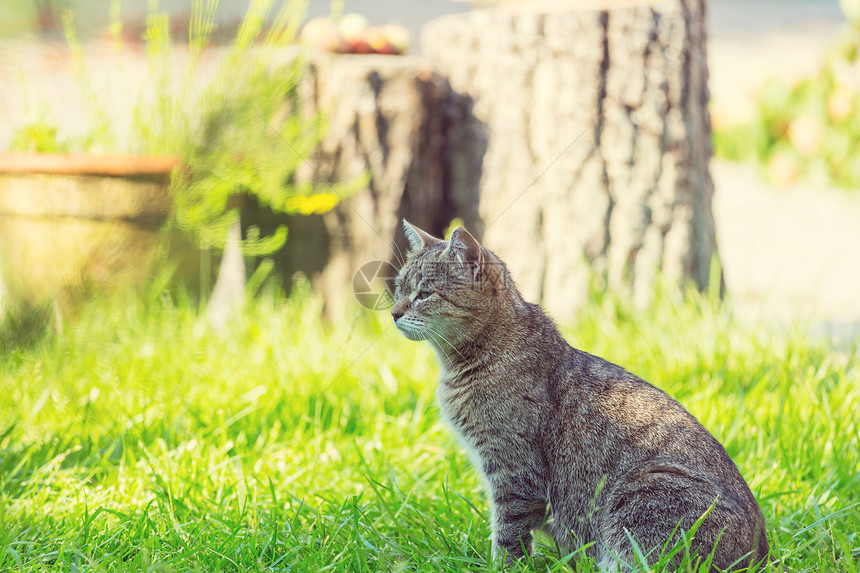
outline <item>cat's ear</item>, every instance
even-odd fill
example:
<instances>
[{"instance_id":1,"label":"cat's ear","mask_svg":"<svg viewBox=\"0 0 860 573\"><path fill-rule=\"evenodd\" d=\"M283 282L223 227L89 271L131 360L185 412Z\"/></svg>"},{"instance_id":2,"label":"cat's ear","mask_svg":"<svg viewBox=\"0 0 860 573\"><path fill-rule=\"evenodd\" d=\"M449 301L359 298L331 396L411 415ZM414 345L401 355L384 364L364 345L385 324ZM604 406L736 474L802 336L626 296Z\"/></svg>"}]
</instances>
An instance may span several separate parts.
<instances>
[{"instance_id":1,"label":"cat's ear","mask_svg":"<svg viewBox=\"0 0 860 573\"><path fill-rule=\"evenodd\" d=\"M434 237L428 233L412 225L403 218L403 224L404 232L410 246L410 253L419 251L424 248L430 246L443 242L442 240Z\"/></svg>"},{"instance_id":2,"label":"cat's ear","mask_svg":"<svg viewBox=\"0 0 860 573\"><path fill-rule=\"evenodd\" d=\"M475 276L482 270L484 263L484 258L482 248L476 239L467 231L463 227L458 227L452 232L449 244L449 249L456 259L462 264L473 267Z\"/></svg>"}]
</instances>

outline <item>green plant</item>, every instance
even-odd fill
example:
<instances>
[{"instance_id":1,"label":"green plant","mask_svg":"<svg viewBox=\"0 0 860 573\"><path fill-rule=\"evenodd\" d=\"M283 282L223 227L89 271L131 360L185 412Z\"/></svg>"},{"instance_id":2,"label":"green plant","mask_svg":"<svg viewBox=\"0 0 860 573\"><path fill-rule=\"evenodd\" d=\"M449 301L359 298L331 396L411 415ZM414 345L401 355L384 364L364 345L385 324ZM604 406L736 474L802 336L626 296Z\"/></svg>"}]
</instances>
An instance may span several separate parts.
<instances>
[{"instance_id":1,"label":"green plant","mask_svg":"<svg viewBox=\"0 0 860 573\"><path fill-rule=\"evenodd\" d=\"M296 89L306 65L299 51L293 50L293 57L277 67L271 64L292 42L304 16L306 0L286 0L275 10L275 0L252 0L231 44L211 74L200 74L200 58L211 42L218 0L195 0L191 6L187 52L177 59L170 37L169 15L159 11L157 0L151 0L144 35L149 74L136 103L128 111L130 135L107 114L107 96L95 88L88 72L85 51L78 37L73 12L63 13L63 26L75 66L75 74L92 122L88 132L60 141L55 127L44 114L16 131L12 149L19 151L53 151L122 152L179 155L182 165L172 180L176 225L196 236L205 247L223 248L231 222L237 218L236 197L248 196L277 212L305 214L328 212L340 199L362 185L364 181L330 185L320 191L311 180L299 180L295 171L311 156L324 130L324 115L299 116ZM272 253L283 245L288 231L283 225L273 235L262 237L252 228L241 245L246 255L258 256ZM118 0L112 0L109 31L120 51L121 20ZM177 69L177 62L184 62L182 69Z\"/></svg>"},{"instance_id":2,"label":"green plant","mask_svg":"<svg viewBox=\"0 0 860 573\"><path fill-rule=\"evenodd\" d=\"M169 86L169 23L166 16L152 12L148 19L146 37L150 63L159 86L154 102L156 113L135 115L135 125L151 149L165 149L179 141L183 168L174 176L175 217L179 226L195 234L205 246L224 247L230 225L238 216L236 197L250 196L276 212L309 214L325 212L333 208L348 189L340 184L319 192L310 181L301 183L296 176L297 169L313 152L322 132L323 116L301 117L297 112L297 87L306 64L298 53L286 64L273 69L271 57L292 43L303 17L306 1L293 0L283 3L267 27L274 4L273 0L252 0L228 52L221 60L206 87L194 93L200 56L210 41L217 1L194 3L189 29L189 62L182 92L186 100L172 98ZM256 256L270 254L280 248L286 239L287 227L281 226L270 236L262 237L253 229L242 243L244 254ZM149 115L160 118L160 123L148 120Z\"/></svg>"},{"instance_id":3,"label":"green plant","mask_svg":"<svg viewBox=\"0 0 860 573\"><path fill-rule=\"evenodd\" d=\"M10 151L17 152L36 152L55 153L67 151L69 147L68 142L62 141L58 136L58 128L52 120L52 116L48 104L44 99L28 93L28 99L24 112L29 121L18 128L14 129L9 147ZM26 95L27 89L25 77L21 77L21 89Z\"/></svg>"},{"instance_id":4,"label":"green plant","mask_svg":"<svg viewBox=\"0 0 860 573\"><path fill-rule=\"evenodd\" d=\"M828 55L818 74L790 84L777 79L768 79L759 92L750 117L743 121L727 124L715 117L714 143L716 155L735 160L754 159L764 166L769 179L779 184L790 184L802 177L822 183L832 183L848 189L860 189L860 112L860 57L857 52L860 41L860 28L846 27L842 40Z\"/></svg>"},{"instance_id":5,"label":"green plant","mask_svg":"<svg viewBox=\"0 0 860 573\"><path fill-rule=\"evenodd\" d=\"M319 112L307 118L299 115L298 87L305 65L301 57L296 57L288 64L273 70L270 62L273 52L291 41L301 19L294 3L277 17L273 26L265 32L264 27L271 2L252 2L230 53L224 59L208 89L201 94L198 103L202 118L183 150L183 168L174 179L178 223L183 228L196 230L204 244L223 247L226 230L236 215L236 197L250 197L276 212L307 214L326 212L334 207L342 196L364 182L330 186L320 192L311 180L300 180L296 173L312 154L322 134L324 118ZM264 238L251 237L242 244L247 255L264 255L279 249L286 238L286 228L282 226L271 236ZM191 42L192 46L206 44L205 31ZM260 46L254 45L264 34Z\"/></svg>"},{"instance_id":6,"label":"green plant","mask_svg":"<svg viewBox=\"0 0 860 573\"><path fill-rule=\"evenodd\" d=\"M16 152L64 152L68 147L66 144L58 140L56 125L48 121L40 121L28 124L19 128L14 131L12 140L10 144L10 150Z\"/></svg>"}]
</instances>

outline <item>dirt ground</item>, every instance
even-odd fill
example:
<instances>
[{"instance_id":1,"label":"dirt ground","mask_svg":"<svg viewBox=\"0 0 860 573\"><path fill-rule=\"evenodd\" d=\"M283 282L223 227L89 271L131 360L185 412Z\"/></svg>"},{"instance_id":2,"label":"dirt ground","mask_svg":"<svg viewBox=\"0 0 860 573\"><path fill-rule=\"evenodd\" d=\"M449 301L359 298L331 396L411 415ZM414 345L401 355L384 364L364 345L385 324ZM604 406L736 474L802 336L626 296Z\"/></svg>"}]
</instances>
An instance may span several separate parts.
<instances>
[{"instance_id":1,"label":"dirt ground","mask_svg":"<svg viewBox=\"0 0 860 573\"><path fill-rule=\"evenodd\" d=\"M722 259L728 291L740 312L757 317L843 324L860 321L860 193L849 193L839 189L816 188L801 184L788 188L778 188L762 183L755 167L714 160L711 171L715 182L714 213L717 226L718 247Z\"/></svg>"}]
</instances>

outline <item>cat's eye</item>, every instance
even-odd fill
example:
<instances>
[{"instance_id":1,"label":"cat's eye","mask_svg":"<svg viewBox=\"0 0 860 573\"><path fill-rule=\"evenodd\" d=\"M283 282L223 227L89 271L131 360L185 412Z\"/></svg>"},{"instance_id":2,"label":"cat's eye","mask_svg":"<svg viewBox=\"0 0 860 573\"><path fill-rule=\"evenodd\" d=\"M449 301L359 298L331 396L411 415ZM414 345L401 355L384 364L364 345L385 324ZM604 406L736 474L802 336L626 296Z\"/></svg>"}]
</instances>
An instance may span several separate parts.
<instances>
[{"instance_id":1,"label":"cat's eye","mask_svg":"<svg viewBox=\"0 0 860 573\"><path fill-rule=\"evenodd\" d=\"M429 297L433 294L433 291L423 289L418 292L416 296L416 300L421 300L425 299Z\"/></svg>"}]
</instances>

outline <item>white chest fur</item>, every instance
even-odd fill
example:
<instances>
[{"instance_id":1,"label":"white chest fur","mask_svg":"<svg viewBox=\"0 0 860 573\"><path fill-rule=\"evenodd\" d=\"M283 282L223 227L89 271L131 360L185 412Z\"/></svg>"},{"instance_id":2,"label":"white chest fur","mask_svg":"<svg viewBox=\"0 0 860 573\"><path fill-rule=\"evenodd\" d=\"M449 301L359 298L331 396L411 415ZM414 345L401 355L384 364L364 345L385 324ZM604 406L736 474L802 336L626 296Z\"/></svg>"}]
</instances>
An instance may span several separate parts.
<instances>
[{"instance_id":1,"label":"white chest fur","mask_svg":"<svg viewBox=\"0 0 860 573\"><path fill-rule=\"evenodd\" d=\"M489 481L483 472L485 457L477 446L475 436L464 430L468 428L474 428L476 423L475 416L479 415L474 409L474 404L470 403L471 393L468 389L453 387L447 383L448 372L443 372L437 391L437 399L442 416L455 433L459 441L465 448L472 464L481 471L489 486Z\"/></svg>"}]
</instances>

